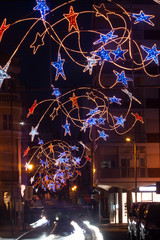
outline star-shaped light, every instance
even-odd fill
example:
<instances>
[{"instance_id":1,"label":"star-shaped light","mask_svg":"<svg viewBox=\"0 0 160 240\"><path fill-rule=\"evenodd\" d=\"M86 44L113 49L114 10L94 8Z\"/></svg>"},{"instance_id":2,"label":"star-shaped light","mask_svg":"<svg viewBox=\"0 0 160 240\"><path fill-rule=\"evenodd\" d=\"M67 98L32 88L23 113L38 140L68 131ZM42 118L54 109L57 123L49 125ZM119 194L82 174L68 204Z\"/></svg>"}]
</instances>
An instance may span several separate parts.
<instances>
[{"instance_id":1,"label":"star-shaped light","mask_svg":"<svg viewBox=\"0 0 160 240\"><path fill-rule=\"evenodd\" d=\"M114 117L117 121L116 125L122 125L120 126L124 127L124 123L126 120L127 119L123 119L122 115L119 117L114 116Z\"/></svg>"},{"instance_id":2,"label":"star-shaped light","mask_svg":"<svg viewBox=\"0 0 160 240\"><path fill-rule=\"evenodd\" d=\"M94 56L90 57L87 57L88 64L83 71L83 72L87 72L85 71L89 70L89 74L91 75L93 70L93 66L96 66L97 62L97 61L94 57Z\"/></svg>"},{"instance_id":3,"label":"star-shaped light","mask_svg":"<svg viewBox=\"0 0 160 240\"><path fill-rule=\"evenodd\" d=\"M109 97L110 104L115 103L119 104L120 105L121 105L120 101L123 99L119 98L116 98L114 95L113 97Z\"/></svg>"},{"instance_id":4,"label":"star-shaped light","mask_svg":"<svg viewBox=\"0 0 160 240\"><path fill-rule=\"evenodd\" d=\"M71 149L74 150L79 151L79 148L78 147L74 145L75 146L71 146Z\"/></svg>"},{"instance_id":5,"label":"star-shaped light","mask_svg":"<svg viewBox=\"0 0 160 240\"><path fill-rule=\"evenodd\" d=\"M0 42L1 42L4 32L9 28L10 24L6 25L6 17L3 21L3 22L0 28Z\"/></svg>"},{"instance_id":6,"label":"star-shaped light","mask_svg":"<svg viewBox=\"0 0 160 240\"><path fill-rule=\"evenodd\" d=\"M34 176L30 178L31 185L33 182L34 182Z\"/></svg>"},{"instance_id":7,"label":"star-shaped light","mask_svg":"<svg viewBox=\"0 0 160 240\"><path fill-rule=\"evenodd\" d=\"M81 127L81 131L85 131L83 132L85 133L88 126L88 124L85 120L83 123L82 129Z\"/></svg>"},{"instance_id":8,"label":"star-shaped light","mask_svg":"<svg viewBox=\"0 0 160 240\"><path fill-rule=\"evenodd\" d=\"M151 20L150 22L150 19L154 18L154 15L145 15L143 11L141 10L139 14L133 13L132 12L132 17L136 18L135 22L133 23L136 24L143 21L144 22L148 23L150 25L154 26L154 24Z\"/></svg>"},{"instance_id":9,"label":"star-shaped light","mask_svg":"<svg viewBox=\"0 0 160 240\"><path fill-rule=\"evenodd\" d=\"M80 13L75 13L73 7L74 6L70 6L69 14L63 14L64 17L69 21L69 25L68 29L69 33L72 29L73 27L76 31L80 30L78 29L77 20L76 19L79 14Z\"/></svg>"},{"instance_id":10,"label":"star-shaped light","mask_svg":"<svg viewBox=\"0 0 160 240\"><path fill-rule=\"evenodd\" d=\"M45 20L45 15L48 10L49 12L49 8L46 4L45 0L36 0L37 4L33 9L34 10L39 10L41 14L42 19Z\"/></svg>"},{"instance_id":11,"label":"star-shaped light","mask_svg":"<svg viewBox=\"0 0 160 240\"><path fill-rule=\"evenodd\" d=\"M26 171L27 171L29 164L29 162L26 162L25 167Z\"/></svg>"},{"instance_id":12,"label":"star-shaped light","mask_svg":"<svg viewBox=\"0 0 160 240\"><path fill-rule=\"evenodd\" d=\"M101 49L100 47L100 50L96 52L93 52L93 54L100 57L101 58L99 64L102 64L103 61L112 61L112 60L109 54L112 52L109 50L105 50L103 46Z\"/></svg>"},{"instance_id":13,"label":"star-shaped light","mask_svg":"<svg viewBox=\"0 0 160 240\"><path fill-rule=\"evenodd\" d=\"M90 162L92 162L92 160L89 156L85 156L86 160Z\"/></svg>"},{"instance_id":14,"label":"star-shaped light","mask_svg":"<svg viewBox=\"0 0 160 240\"><path fill-rule=\"evenodd\" d=\"M0 89L3 83L4 79L9 79L10 77L7 73L8 68L10 64L10 62L8 62L3 69L0 65Z\"/></svg>"},{"instance_id":15,"label":"star-shaped light","mask_svg":"<svg viewBox=\"0 0 160 240\"><path fill-rule=\"evenodd\" d=\"M36 53L39 47L44 45L45 44L44 41L45 34L42 33L41 36L39 32L37 32L36 35L34 42L30 45L30 48L33 48L33 54L37 54Z\"/></svg>"},{"instance_id":16,"label":"star-shaped light","mask_svg":"<svg viewBox=\"0 0 160 240\"><path fill-rule=\"evenodd\" d=\"M139 122L144 123L143 119L144 118L138 115L140 114L137 113L133 114L135 113L131 113L135 118L136 121L141 121Z\"/></svg>"},{"instance_id":17,"label":"star-shaped light","mask_svg":"<svg viewBox=\"0 0 160 240\"><path fill-rule=\"evenodd\" d=\"M50 150L50 154L51 152L54 153L53 146L52 142L51 144L50 142L49 148Z\"/></svg>"},{"instance_id":18,"label":"star-shaped light","mask_svg":"<svg viewBox=\"0 0 160 240\"><path fill-rule=\"evenodd\" d=\"M79 107L77 102L78 96L77 98L74 92L72 97L70 97L70 99L72 102L72 109L75 105L78 109Z\"/></svg>"},{"instance_id":19,"label":"star-shaped light","mask_svg":"<svg viewBox=\"0 0 160 240\"><path fill-rule=\"evenodd\" d=\"M29 145L26 150L24 152L23 157L25 157L28 153L30 149Z\"/></svg>"},{"instance_id":20,"label":"star-shaped light","mask_svg":"<svg viewBox=\"0 0 160 240\"><path fill-rule=\"evenodd\" d=\"M61 94L59 90L59 88L55 88L52 86L53 91L52 94L53 95L57 96L55 97L58 98L62 95Z\"/></svg>"},{"instance_id":21,"label":"star-shaped light","mask_svg":"<svg viewBox=\"0 0 160 240\"><path fill-rule=\"evenodd\" d=\"M107 14L112 12L110 12L110 11L106 9L104 3L100 4L100 6L93 5L93 7L96 11L96 17L102 17L103 15L105 18ZM111 13L114 14L114 12Z\"/></svg>"},{"instance_id":22,"label":"star-shaped light","mask_svg":"<svg viewBox=\"0 0 160 240\"><path fill-rule=\"evenodd\" d=\"M129 50L122 50L120 45L119 47L118 45L117 49L112 51L113 54L115 55L114 58L115 61L119 59L119 58L123 60L125 60L125 56L123 55Z\"/></svg>"},{"instance_id":23,"label":"star-shaped light","mask_svg":"<svg viewBox=\"0 0 160 240\"><path fill-rule=\"evenodd\" d=\"M77 164L80 164L81 159L79 157L75 157L74 159Z\"/></svg>"},{"instance_id":24,"label":"star-shaped light","mask_svg":"<svg viewBox=\"0 0 160 240\"><path fill-rule=\"evenodd\" d=\"M96 109L91 109L89 113L88 112L87 116L90 115L94 115L98 113L99 113L98 107L94 108Z\"/></svg>"},{"instance_id":25,"label":"star-shaped light","mask_svg":"<svg viewBox=\"0 0 160 240\"><path fill-rule=\"evenodd\" d=\"M104 121L107 119L100 117L101 118L97 119L99 126L100 124L104 125L106 123Z\"/></svg>"},{"instance_id":26,"label":"star-shaped light","mask_svg":"<svg viewBox=\"0 0 160 240\"><path fill-rule=\"evenodd\" d=\"M38 124L35 128L32 126L31 132L28 134L31 135L31 141L33 141L35 136L35 135L39 135L39 132L38 134L37 130L39 126Z\"/></svg>"},{"instance_id":27,"label":"star-shaped light","mask_svg":"<svg viewBox=\"0 0 160 240\"><path fill-rule=\"evenodd\" d=\"M56 68L56 73L55 80L57 80L60 74L62 76L65 81L66 79L66 77L64 73L63 66L65 60L63 58L62 60L60 54L58 54L58 57L57 62L51 62L51 65Z\"/></svg>"},{"instance_id":28,"label":"star-shaped light","mask_svg":"<svg viewBox=\"0 0 160 240\"><path fill-rule=\"evenodd\" d=\"M138 99L133 96L131 92L130 92L126 89L121 89L122 91L128 95L130 99L132 99L136 101L140 104L142 103L138 100Z\"/></svg>"},{"instance_id":29,"label":"star-shaped light","mask_svg":"<svg viewBox=\"0 0 160 240\"><path fill-rule=\"evenodd\" d=\"M120 82L124 84L126 88L127 86L128 88L128 82L126 81L132 81L132 79L128 78L125 76L125 72L123 71L120 73L119 73L114 70L113 71L114 73L117 77L116 82Z\"/></svg>"},{"instance_id":30,"label":"star-shaped light","mask_svg":"<svg viewBox=\"0 0 160 240\"><path fill-rule=\"evenodd\" d=\"M69 126L70 126L70 125L67 120L66 121L65 125L61 126L65 129L65 131L64 135L66 136L66 134L72 135L71 134Z\"/></svg>"},{"instance_id":31,"label":"star-shaped light","mask_svg":"<svg viewBox=\"0 0 160 240\"><path fill-rule=\"evenodd\" d=\"M38 144L41 145L44 143L42 139L38 138Z\"/></svg>"},{"instance_id":32,"label":"star-shaped light","mask_svg":"<svg viewBox=\"0 0 160 240\"><path fill-rule=\"evenodd\" d=\"M101 43L106 44L109 39L112 39L118 37L117 35L113 35L114 31L115 30L111 30L110 32L105 35L106 34L101 34L100 37L100 39L93 43L94 45L103 42Z\"/></svg>"},{"instance_id":33,"label":"star-shaped light","mask_svg":"<svg viewBox=\"0 0 160 240\"><path fill-rule=\"evenodd\" d=\"M31 114L33 114L35 109L38 104L37 105L37 100L35 100L32 106L30 106L32 107L28 109L29 111L27 115L27 119Z\"/></svg>"},{"instance_id":34,"label":"star-shaped light","mask_svg":"<svg viewBox=\"0 0 160 240\"><path fill-rule=\"evenodd\" d=\"M87 120L88 124L91 126L96 125L96 121L97 119L91 117L91 118Z\"/></svg>"},{"instance_id":35,"label":"star-shaped light","mask_svg":"<svg viewBox=\"0 0 160 240\"><path fill-rule=\"evenodd\" d=\"M106 142L106 138L110 136L104 133L106 132L102 131L99 131L98 129L99 134L99 138L103 138Z\"/></svg>"},{"instance_id":36,"label":"star-shaped light","mask_svg":"<svg viewBox=\"0 0 160 240\"><path fill-rule=\"evenodd\" d=\"M54 108L51 114L50 113L50 117L52 118L53 121L54 119L58 114L58 109L56 108Z\"/></svg>"},{"instance_id":37,"label":"star-shaped light","mask_svg":"<svg viewBox=\"0 0 160 240\"><path fill-rule=\"evenodd\" d=\"M158 56L160 53L159 49L158 51L155 43L152 48L149 48L145 46L141 45L141 47L147 54L146 58L145 59L145 60L149 60L153 59L157 65L159 64L158 57Z\"/></svg>"}]
</instances>

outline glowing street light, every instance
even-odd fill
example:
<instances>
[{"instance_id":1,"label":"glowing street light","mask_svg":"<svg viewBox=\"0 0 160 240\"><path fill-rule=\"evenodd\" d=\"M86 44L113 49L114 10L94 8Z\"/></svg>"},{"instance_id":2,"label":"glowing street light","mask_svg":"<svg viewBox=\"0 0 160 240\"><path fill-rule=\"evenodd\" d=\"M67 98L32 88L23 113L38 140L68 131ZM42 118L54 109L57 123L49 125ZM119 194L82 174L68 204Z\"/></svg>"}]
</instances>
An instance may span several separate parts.
<instances>
[{"instance_id":1,"label":"glowing street light","mask_svg":"<svg viewBox=\"0 0 160 240\"><path fill-rule=\"evenodd\" d=\"M136 154L137 156L136 149L136 144L134 140L130 140L132 139L128 137L124 140L126 140L126 142L133 142L134 152L134 171L135 185L135 202L137 202L137 158Z\"/></svg>"}]
</instances>

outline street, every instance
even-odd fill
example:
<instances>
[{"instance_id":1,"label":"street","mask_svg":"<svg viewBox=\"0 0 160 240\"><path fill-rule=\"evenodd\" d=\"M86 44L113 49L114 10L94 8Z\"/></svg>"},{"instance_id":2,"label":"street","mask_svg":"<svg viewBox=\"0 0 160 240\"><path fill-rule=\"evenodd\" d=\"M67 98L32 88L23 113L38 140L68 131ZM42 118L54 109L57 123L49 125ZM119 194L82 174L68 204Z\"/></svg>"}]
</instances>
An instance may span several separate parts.
<instances>
[{"instance_id":1,"label":"street","mask_svg":"<svg viewBox=\"0 0 160 240\"><path fill-rule=\"evenodd\" d=\"M113 224L114 225L101 225L100 229L102 234L103 234L104 240L127 240L127 227L125 226L121 226L117 225L117 226Z\"/></svg>"},{"instance_id":2,"label":"street","mask_svg":"<svg viewBox=\"0 0 160 240\"><path fill-rule=\"evenodd\" d=\"M122 225L108 224L103 224L105 225L100 225L100 227L99 228L103 236L104 240L127 240L127 229L126 225ZM23 237L18 238L21 239L38 239L43 237L43 238L48 235L46 231L46 227L42 227L41 232L39 227L36 231L36 228L33 232L32 230L27 234L23 235ZM89 239L88 237L87 239ZM79 240L78 238L77 240Z\"/></svg>"}]
</instances>

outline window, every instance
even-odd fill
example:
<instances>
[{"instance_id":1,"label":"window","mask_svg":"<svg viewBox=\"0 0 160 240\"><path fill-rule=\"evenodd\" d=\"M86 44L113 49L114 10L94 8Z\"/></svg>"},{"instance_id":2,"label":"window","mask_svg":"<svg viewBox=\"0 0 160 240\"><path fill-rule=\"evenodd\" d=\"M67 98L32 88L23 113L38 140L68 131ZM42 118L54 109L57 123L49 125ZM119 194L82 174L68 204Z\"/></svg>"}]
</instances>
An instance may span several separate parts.
<instances>
[{"instance_id":1,"label":"window","mask_svg":"<svg viewBox=\"0 0 160 240\"><path fill-rule=\"evenodd\" d=\"M101 165L101 168L115 168L115 161L103 161Z\"/></svg>"},{"instance_id":2,"label":"window","mask_svg":"<svg viewBox=\"0 0 160 240\"><path fill-rule=\"evenodd\" d=\"M130 160L125 158L121 159L121 166L122 168L126 168L130 167Z\"/></svg>"},{"instance_id":3,"label":"window","mask_svg":"<svg viewBox=\"0 0 160 240\"><path fill-rule=\"evenodd\" d=\"M11 115L4 114L3 117L3 130L11 130Z\"/></svg>"}]
</instances>

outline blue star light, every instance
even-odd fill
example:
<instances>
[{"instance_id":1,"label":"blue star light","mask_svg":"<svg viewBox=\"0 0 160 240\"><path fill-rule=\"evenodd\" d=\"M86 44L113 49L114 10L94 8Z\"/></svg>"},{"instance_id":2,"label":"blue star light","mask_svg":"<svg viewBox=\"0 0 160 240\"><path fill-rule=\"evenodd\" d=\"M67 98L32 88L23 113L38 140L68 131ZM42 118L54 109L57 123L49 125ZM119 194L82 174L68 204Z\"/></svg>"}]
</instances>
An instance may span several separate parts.
<instances>
[{"instance_id":1,"label":"blue star light","mask_svg":"<svg viewBox=\"0 0 160 240\"><path fill-rule=\"evenodd\" d=\"M110 136L104 133L106 132L102 131L99 131L98 129L99 134L99 138L103 138L106 142L106 138Z\"/></svg>"},{"instance_id":2,"label":"blue star light","mask_svg":"<svg viewBox=\"0 0 160 240\"><path fill-rule=\"evenodd\" d=\"M10 63L11 62L7 63L5 67L2 69L0 65L0 89L3 83L4 79L9 79L10 77L7 73L7 71Z\"/></svg>"},{"instance_id":3,"label":"blue star light","mask_svg":"<svg viewBox=\"0 0 160 240\"><path fill-rule=\"evenodd\" d=\"M100 124L104 125L106 123L104 121L107 119L100 117L101 118L97 119L99 126Z\"/></svg>"},{"instance_id":4,"label":"blue star light","mask_svg":"<svg viewBox=\"0 0 160 240\"><path fill-rule=\"evenodd\" d=\"M56 73L55 80L57 80L60 74L62 76L65 81L66 79L66 77L63 70L63 65L65 60L63 58L62 60L60 54L58 54L58 57L57 62L51 62L51 65L56 68Z\"/></svg>"},{"instance_id":5,"label":"blue star light","mask_svg":"<svg viewBox=\"0 0 160 240\"><path fill-rule=\"evenodd\" d=\"M71 146L71 149L74 150L79 151L79 148L75 146Z\"/></svg>"},{"instance_id":6,"label":"blue star light","mask_svg":"<svg viewBox=\"0 0 160 240\"><path fill-rule=\"evenodd\" d=\"M128 78L125 76L125 72L123 71L120 73L119 73L114 70L113 72L114 72L117 77L116 82L120 82L124 84L126 88L127 86L128 88L128 82L126 81L132 81L132 79Z\"/></svg>"},{"instance_id":7,"label":"blue star light","mask_svg":"<svg viewBox=\"0 0 160 240\"><path fill-rule=\"evenodd\" d=\"M87 121L90 126L95 125L96 125L96 120L98 119L95 119L91 117L91 118L87 120Z\"/></svg>"},{"instance_id":8,"label":"blue star light","mask_svg":"<svg viewBox=\"0 0 160 240\"><path fill-rule=\"evenodd\" d=\"M35 10L39 10L41 14L42 19L45 20L45 15L48 10L49 12L49 7L46 5L45 0L35 0L37 1L37 5L32 9Z\"/></svg>"},{"instance_id":9,"label":"blue star light","mask_svg":"<svg viewBox=\"0 0 160 240\"><path fill-rule=\"evenodd\" d=\"M38 144L41 145L44 143L43 140L42 141L39 137L38 140Z\"/></svg>"},{"instance_id":10,"label":"blue star light","mask_svg":"<svg viewBox=\"0 0 160 240\"><path fill-rule=\"evenodd\" d=\"M112 61L112 60L109 54L112 52L109 50L105 50L103 47L99 50L101 51L93 52L93 54L98 56L101 57L99 64L102 64L103 61Z\"/></svg>"},{"instance_id":11,"label":"blue star light","mask_svg":"<svg viewBox=\"0 0 160 240\"><path fill-rule=\"evenodd\" d=\"M103 42L101 43L106 44L109 39L112 39L118 37L117 35L113 35L114 31L115 30L111 30L110 32L105 35L106 34L101 34L100 37L100 39L93 43L94 45Z\"/></svg>"},{"instance_id":12,"label":"blue star light","mask_svg":"<svg viewBox=\"0 0 160 240\"><path fill-rule=\"evenodd\" d=\"M132 17L136 18L135 22L133 23L136 24L143 21L144 22L148 23L150 25L154 26L154 23L151 21L149 20L155 17L152 15L145 15L143 11L141 10L139 14L134 13L133 12Z\"/></svg>"},{"instance_id":13,"label":"blue star light","mask_svg":"<svg viewBox=\"0 0 160 240\"><path fill-rule=\"evenodd\" d=\"M99 111L97 107L95 109L91 110L90 111L87 115L88 116L89 115L93 115L98 113Z\"/></svg>"},{"instance_id":14,"label":"blue star light","mask_svg":"<svg viewBox=\"0 0 160 240\"><path fill-rule=\"evenodd\" d=\"M113 54L115 55L114 58L115 61L119 59L120 58L123 60L125 60L124 54L128 51L126 50L122 50L120 45L119 47L118 45L117 49L112 51Z\"/></svg>"},{"instance_id":15,"label":"blue star light","mask_svg":"<svg viewBox=\"0 0 160 240\"><path fill-rule=\"evenodd\" d=\"M55 95L57 99L58 98L62 95L61 94L59 90L59 88L56 88L52 87L53 90L52 95Z\"/></svg>"},{"instance_id":16,"label":"blue star light","mask_svg":"<svg viewBox=\"0 0 160 240\"><path fill-rule=\"evenodd\" d=\"M83 72L87 72L85 71L89 70L89 74L91 75L93 70L93 66L96 66L97 62L97 61L93 56L91 57L87 57L88 64L83 71Z\"/></svg>"},{"instance_id":17,"label":"blue star light","mask_svg":"<svg viewBox=\"0 0 160 240\"><path fill-rule=\"evenodd\" d=\"M69 129L70 123L69 125L68 121L66 121L66 124L62 126L65 130L64 136L65 135L66 137L66 133L67 134L71 135L70 128Z\"/></svg>"},{"instance_id":18,"label":"blue star light","mask_svg":"<svg viewBox=\"0 0 160 240\"><path fill-rule=\"evenodd\" d=\"M117 121L116 125L122 125L120 126L124 127L124 123L126 120L127 119L123 119L122 114L119 118L115 116L114 117Z\"/></svg>"},{"instance_id":19,"label":"blue star light","mask_svg":"<svg viewBox=\"0 0 160 240\"><path fill-rule=\"evenodd\" d=\"M155 43L152 48L144 47L146 46L141 45L141 48L148 54L145 59L145 60L149 60L153 59L157 65L159 64L158 57L158 56L160 53L159 49L158 51Z\"/></svg>"},{"instance_id":20,"label":"blue star light","mask_svg":"<svg viewBox=\"0 0 160 240\"><path fill-rule=\"evenodd\" d=\"M120 105L121 105L120 101L123 99L119 98L116 98L114 95L113 97L109 97L109 100L111 104L115 102L116 103Z\"/></svg>"}]
</instances>

